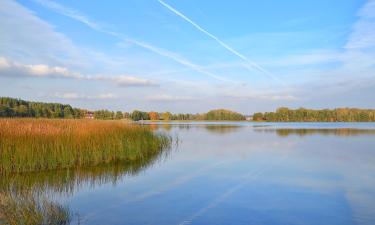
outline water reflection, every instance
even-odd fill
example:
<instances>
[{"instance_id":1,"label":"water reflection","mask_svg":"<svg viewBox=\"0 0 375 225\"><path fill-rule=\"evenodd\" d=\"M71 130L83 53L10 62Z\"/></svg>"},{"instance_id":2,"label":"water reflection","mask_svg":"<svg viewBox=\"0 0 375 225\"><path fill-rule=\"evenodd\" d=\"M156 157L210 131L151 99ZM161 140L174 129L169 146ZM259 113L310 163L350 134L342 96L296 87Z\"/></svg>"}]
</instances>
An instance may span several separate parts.
<instances>
[{"instance_id":1,"label":"water reflection","mask_svg":"<svg viewBox=\"0 0 375 225\"><path fill-rule=\"evenodd\" d=\"M226 134L236 132L240 130L245 128L245 126L238 125L234 124L198 124L178 123L151 123L143 125L149 126L152 130L162 130L167 132L172 130L172 128L178 129L179 130L183 130L198 129L202 128L206 129L209 133L218 134Z\"/></svg>"},{"instance_id":2,"label":"water reflection","mask_svg":"<svg viewBox=\"0 0 375 225\"><path fill-rule=\"evenodd\" d=\"M233 125L208 125L204 127L208 132L218 134L226 134L230 133L237 132L245 127L241 126Z\"/></svg>"},{"instance_id":3,"label":"water reflection","mask_svg":"<svg viewBox=\"0 0 375 225\"><path fill-rule=\"evenodd\" d=\"M70 224L72 217L71 213L68 207L57 202L49 200L45 195L36 195L29 191L25 191L21 193L7 192L0 192L0 224L16 225L21 224L27 224L31 225L35 224L46 225L65 225Z\"/></svg>"},{"instance_id":4,"label":"water reflection","mask_svg":"<svg viewBox=\"0 0 375 225\"><path fill-rule=\"evenodd\" d=\"M159 152L152 152L136 160L128 161L121 161L90 167L48 171L39 172L11 173L2 174L0 181L0 224L13 224L8 221L12 221L18 224L69 224L72 219L72 213L68 207L52 200L58 195L67 197L71 196L82 188L87 189L93 189L102 185L111 183L114 186L123 180L126 176L135 176L152 165L167 158L171 149L167 147ZM78 222L80 219L75 218Z\"/></svg>"},{"instance_id":5,"label":"water reflection","mask_svg":"<svg viewBox=\"0 0 375 225\"><path fill-rule=\"evenodd\" d=\"M276 133L278 136L285 137L292 135L304 136L311 135L317 135L315 134L327 136L329 135L340 136L350 136L371 135L375 135L375 130L373 129L353 129L349 128L329 129L304 129L300 128L296 129L288 128L280 128L276 129L268 128L266 129L255 129L253 130L257 132L272 133Z\"/></svg>"},{"instance_id":6,"label":"water reflection","mask_svg":"<svg viewBox=\"0 0 375 225\"><path fill-rule=\"evenodd\" d=\"M88 184L93 188L96 186L108 183L117 184L125 176L130 175L134 176L145 169L151 166L155 163L168 157L170 149L169 147L159 152L153 152L144 156L144 157L136 160L128 161L121 161L90 167L58 170L39 172L19 173L3 174L0 183L0 191L5 192L9 190L20 192L27 190L32 190L36 192L55 192L67 194L71 194L81 186Z\"/></svg>"},{"instance_id":7,"label":"water reflection","mask_svg":"<svg viewBox=\"0 0 375 225\"><path fill-rule=\"evenodd\" d=\"M256 127L249 123L237 124L172 124L148 124L153 130L162 130L178 137L181 141L178 146L178 151L166 151L161 154L146 157L139 161L131 163L114 163L97 167L29 174L16 174L4 177L0 181L0 189L5 190L11 189L18 190L32 189L52 196L57 193L69 199L69 206L72 211L81 213L85 224L185 224L253 224L276 225L293 224L310 225L375 224L375 151L373 150L375 129L366 130L360 125L351 124L352 129L331 125L329 129L320 129L322 125L313 124L290 126L274 124ZM154 163L167 158L163 163Z\"/></svg>"}]
</instances>

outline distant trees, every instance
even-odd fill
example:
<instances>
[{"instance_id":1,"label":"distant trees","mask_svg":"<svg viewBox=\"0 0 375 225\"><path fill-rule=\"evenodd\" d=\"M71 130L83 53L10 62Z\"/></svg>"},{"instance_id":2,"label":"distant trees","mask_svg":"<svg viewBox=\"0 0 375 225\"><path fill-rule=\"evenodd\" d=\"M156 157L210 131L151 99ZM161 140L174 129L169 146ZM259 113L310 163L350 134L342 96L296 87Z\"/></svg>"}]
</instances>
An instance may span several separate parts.
<instances>
[{"instance_id":1,"label":"distant trees","mask_svg":"<svg viewBox=\"0 0 375 225\"><path fill-rule=\"evenodd\" d=\"M255 113L253 116L253 121L263 121L264 120L264 116L263 113L257 112L259 113Z\"/></svg>"},{"instance_id":2,"label":"distant trees","mask_svg":"<svg viewBox=\"0 0 375 225\"><path fill-rule=\"evenodd\" d=\"M215 110L212 110L208 112L205 116L205 119L208 120L230 120L234 121L245 120L245 116L242 115L242 114L232 111L224 109L219 109Z\"/></svg>"},{"instance_id":3,"label":"distant trees","mask_svg":"<svg viewBox=\"0 0 375 225\"><path fill-rule=\"evenodd\" d=\"M113 111L105 110L96 110L98 111L94 111L94 118L97 119L110 120L115 118L115 113Z\"/></svg>"},{"instance_id":4,"label":"distant trees","mask_svg":"<svg viewBox=\"0 0 375 225\"><path fill-rule=\"evenodd\" d=\"M81 118L84 116L83 112L79 109L70 107L70 105L57 103L46 103L26 101L24 100L6 97L0 97L0 117L35 117L40 118L38 117L49 118Z\"/></svg>"},{"instance_id":5,"label":"distant trees","mask_svg":"<svg viewBox=\"0 0 375 225\"><path fill-rule=\"evenodd\" d=\"M118 119L123 119L124 117L124 115L121 111L117 111L115 117L115 119L120 120Z\"/></svg>"},{"instance_id":6,"label":"distant trees","mask_svg":"<svg viewBox=\"0 0 375 225\"><path fill-rule=\"evenodd\" d=\"M162 119L167 121L172 119L173 117L173 115L169 112L166 112L162 113Z\"/></svg>"},{"instance_id":7,"label":"distant trees","mask_svg":"<svg viewBox=\"0 0 375 225\"><path fill-rule=\"evenodd\" d=\"M276 109L276 112L256 113L253 116L253 120L256 121L282 122L375 122L375 110L368 109L346 108L339 108L331 110L328 109L316 110L302 108L296 109L291 109L284 107Z\"/></svg>"},{"instance_id":8,"label":"distant trees","mask_svg":"<svg viewBox=\"0 0 375 225\"><path fill-rule=\"evenodd\" d=\"M172 116L172 120L194 120L203 119L204 117L203 115L199 114L184 114L178 113L180 114L173 114Z\"/></svg>"},{"instance_id":9,"label":"distant trees","mask_svg":"<svg viewBox=\"0 0 375 225\"><path fill-rule=\"evenodd\" d=\"M149 114L146 112L141 111L137 110L135 110L130 114L130 118L135 121L144 120L149 120L150 118Z\"/></svg>"},{"instance_id":10,"label":"distant trees","mask_svg":"<svg viewBox=\"0 0 375 225\"><path fill-rule=\"evenodd\" d=\"M150 120L159 120L159 113L152 111L148 113L149 115Z\"/></svg>"},{"instance_id":11,"label":"distant trees","mask_svg":"<svg viewBox=\"0 0 375 225\"><path fill-rule=\"evenodd\" d=\"M164 112L160 113L152 111L147 113L148 112L138 111L140 110L135 110L130 114L130 118L135 121L144 120L162 120L166 121L173 120L245 120L245 118L242 114L228 110L222 109L218 109L220 110L212 110L205 114L173 114L170 112Z\"/></svg>"},{"instance_id":12,"label":"distant trees","mask_svg":"<svg viewBox=\"0 0 375 225\"><path fill-rule=\"evenodd\" d=\"M184 113L173 114L169 112L163 112L161 113L152 111L150 112L135 110L131 113L119 111L115 112L107 110L98 110L94 112L82 109L74 108L67 104L34 102L14 98L4 97L0 97L0 117L25 117L48 118L90 118L101 119L111 120L116 119L131 119L135 121L144 120L227 120L237 121L245 120L245 116L239 113L225 109L212 110L206 113L198 114L182 114ZM258 112L253 115L253 121L259 121L282 122L375 122L375 110L371 109L345 108L337 108L332 110L328 109L317 110L302 108L294 109L290 109L286 107L282 107L273 112L266 112L264 113Z\"/></svg>"}]
</instances>

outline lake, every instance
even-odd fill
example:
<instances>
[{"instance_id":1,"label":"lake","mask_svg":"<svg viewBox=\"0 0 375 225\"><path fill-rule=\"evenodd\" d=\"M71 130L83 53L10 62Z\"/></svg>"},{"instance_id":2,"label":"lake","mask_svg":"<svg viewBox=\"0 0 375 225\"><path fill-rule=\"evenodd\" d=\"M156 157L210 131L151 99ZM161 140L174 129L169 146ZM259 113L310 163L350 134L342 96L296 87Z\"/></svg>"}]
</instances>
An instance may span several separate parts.
<instances>
[{"instance_id":1,"label":"lake","mask_svg":"<svg viewBox=\"0 0 375 225\"><path fill-rule=\"evenodd\" d=\"M15 175L2 179L1 185L13 184L19 188L33 188L45 194L52 200L65 204L72 213L73 224L124 224L154 224L158 225L185 224L253 224L276 225L296 224L301 225L316 224L329 225L364 224L375 225L375 123L262 123L240 122L202 122L176 123L142 123L158 132L163 132L172 136L174 141L173 147L159 155L126 165L115 163L103 166L76 170L66 170Z\"/></svg>"}]
</instances>

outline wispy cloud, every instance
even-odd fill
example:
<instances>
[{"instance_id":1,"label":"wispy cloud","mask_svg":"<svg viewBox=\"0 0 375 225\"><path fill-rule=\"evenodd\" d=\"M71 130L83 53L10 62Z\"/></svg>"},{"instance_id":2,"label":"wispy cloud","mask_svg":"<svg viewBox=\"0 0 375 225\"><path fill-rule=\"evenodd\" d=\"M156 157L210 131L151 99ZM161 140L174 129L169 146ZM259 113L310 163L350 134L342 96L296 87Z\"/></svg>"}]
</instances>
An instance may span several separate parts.
<instances>
[{"instance_id":1,"label":"wispy cloud","mask_svg":"<svg viewBox=\"0 0 375 225\"><path fill-rule=\"evenodd\" d=\"M204 29L196 23L180 12L168 4L161 0L158 0L160 4L161 4L168 9L189 23L202 32L206 35L213 39L219 44L227 50L241 59L247 63L247 64L243 65L248 69L254 68L258 70L267 75L273 79L285 85L282 81L279 80L270 72L256 63L252 61L247 57L240 53L230 46L222 41L216 36Z\"/></svg>"},{"instance_id":2,"label":"wispy cloud","mask_svg":"<svg viewBox=\"0 0 375 225\"><path fill-rule=\"evenodd\" d=\"M277 101L294 101L299 100L299 98L291 94L279 93L261 94L251 93L245 94L231 93L227 93L222 95L225 97L247 100L253 100L257 99L258 100Z\"/></svg>"},{"instance_id":3,"label":"wispy cloud","mask_svg":"<svg viewBox=\"0 0 375 225\"><path fill-rule=\"evenodd\" d=\"M139 86L158 86L155 82L147 79L131 76L121 75L115 76L93 75L84 75L80 73L71 71L63 67L51 66L43 64L24 64L17 62L10 61L3 57L0 57L0 76L15 77L28 77L51 78L64 78L84 80L108 81L120 86L124 87Z\"/></svg>"},{"instance_id":4,"label":"wispy cloud","mask_svg":"<svg viewBox=\"0 0 375 225\"><path fill-rule=\"evenodd\" d=\"M203 69L202 67L195 64L183 58L177 54L163 49L158 48L154 46L141 42L133 40L128 40L128 42L133 43L144 48L149 50L160 55L167 57L193 70L206 75L215 79L222 81L230 82L234 83L234 81L232 81L223 77L214 74L210 72Z\"/></svg>"},{"instance_id":5,"label":"wispy cloud","mask_svg":"<svg viewBox=\"0 0 375 225\"><path fill-rule=\"evenodd\" d=\"M7 0L2 0L0 10L0 25L1 29L0 42L0 55L4 55L8 57L15 58L22 61L33 62L41 61L60 65L67 65L67 64L79 67L87 63L87 58L83 57L82 51L78 48L64 35L55 31L51 25L37 17L34 12L24 7L15 1Z\"/></svg>"},{"instance_id":6,"label":"wispy cloud","mask_svg":"<svg viewBox=\"0 0 375 225\"><path fill-rule=\"evenodd\" d=\"M132 76L118 75L120 76L108 76L98 75L96 76L92 76L88 77L88 79L93 80L98 80L111 81L119 86L123 87L140 86L158 86L158 84L150 80L142 78L140 78Z\"/></svg>"},{"instance_id":7,"label":"wispy cloud","mask_svg":"<svg viewBox=\"0 0 375 225\"><path fill-rule=\"evenodd\" d=\"M362 8L359 12L358 15L359 18L355 24L354 23L353 31L349 37L348 41L345 46L346 49L363 49L372 47L373 49L375 46L375 0L369 0Z\"/></svg>"},{"instance_id":8,"label":"wispy cloud","mask_svg":"<svg viewBox=\"0 0 375 225\"><path fill-rule=\"evenodd\" d=\"M183 96L177 96L165 94L157 94L159 95L154 95L146 97L145 99L149 101L163 102L180 101L187 101L196 100L196 98Z\"/></svg>"},{"instance_id":9,"label":"wispy cloud","mask_svg":"<svg viewBox=\"0 0 375 225\"><path fill-rule=\"evenodd\" d=\"M83 15L76 11L65 7L59 4L52 1L44 0L33 0L36 2L55 11L72 18L76 20L78 20L90 27L94 29L96 29L100 30L102 26L92 21Z\"/></svg>"},{"instance_id":10,"label":"wispy cloud","mask_svg":"<svg viewBox=\"0 0 375 225\"><path fill-rule=\"evenodd\" d=\"M43 6L52 10L57 13L71 18L86 25L92 29L97 31L117 38L126 43L131 43L142 48L153 52L161 56L166 57L174 61L199 73L203 74L220 81L229 82L234 82L205 70L199 66L183 58L177 54L154 46L134 39L128 38L124 35L106 28L101 23L92 20L78 11L68 8L57 3L49 0L33 0Z\"/></svg>"},{"instance_id":11,"label":"wispy cloud","mask_svg":"<svg viewBox=\"0 0 375 225\"><path fill-rule=\"evenodd\" d=\"M101 100L112 99L116 99L117 97L116 95L112 93L108 93L96 95L89 95L73 92L56 92L49 96L50 97L61 99L74 100Z\"/></svg>"}]
</instances>

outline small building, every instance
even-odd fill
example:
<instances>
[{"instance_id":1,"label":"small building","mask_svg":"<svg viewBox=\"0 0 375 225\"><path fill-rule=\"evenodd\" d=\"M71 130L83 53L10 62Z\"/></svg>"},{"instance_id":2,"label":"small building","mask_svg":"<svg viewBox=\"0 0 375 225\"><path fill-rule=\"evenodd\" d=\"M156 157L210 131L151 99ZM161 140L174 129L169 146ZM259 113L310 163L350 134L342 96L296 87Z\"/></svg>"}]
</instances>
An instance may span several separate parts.
<instances>
[{"instance_id":1,"label":"small building","mask_svg":"<svg viewBox=\"0 0 375 225\"><path fill-rule=\"evenodd\" d=\"M247 121L253 121L253 116L250 116L246 115L245 118Z\"/></svg>"},{"instance_id":2,"label":"small building","mask_svg":"<svg viewBox=\"0 0 375 225\"><path fill-rule=\"evenodd\" d=\"M88 119L94 119L94 112L88 111L85 113L85 117L83 118Z\"/></svg>"}]
</instances>

